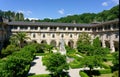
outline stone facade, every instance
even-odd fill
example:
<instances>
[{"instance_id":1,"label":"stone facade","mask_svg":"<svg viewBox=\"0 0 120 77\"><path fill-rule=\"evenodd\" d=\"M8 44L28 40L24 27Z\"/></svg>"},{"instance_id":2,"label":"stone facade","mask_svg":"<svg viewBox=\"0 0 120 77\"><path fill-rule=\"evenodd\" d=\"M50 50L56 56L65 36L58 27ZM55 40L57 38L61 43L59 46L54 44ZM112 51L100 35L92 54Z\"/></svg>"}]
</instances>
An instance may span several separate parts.
<instances>
[{"instance_id":1,"label":"stone facade","mask_svg":"<svg viewBox=\"0 0 120 77\"><path fill-rule=\"evenodd\" d=\"M119 20L111 20L113 21L109 21L101 23L84 24L67 23L61 23L45 22L26 22L18 21L10 22L6 23L7 25L10 29L12 33L13 34L19 32L26 32L27 34L31 39L29 40L25 40L28 41L32 41L40 43L45 43L53 45L57 47L59 46L60 40L60 39L64 39L66 45L70 46L71 47L76 48L76 43L78 38L80 34L80 33L85 32L87 32L90 36L91 34L92 39L93 39L98 36L99 37L101 41L102 47L108 47L112 50L110 51L113 52L119 50L119 45L118 47L119 41Z\"/></svg>"}]
</instances>

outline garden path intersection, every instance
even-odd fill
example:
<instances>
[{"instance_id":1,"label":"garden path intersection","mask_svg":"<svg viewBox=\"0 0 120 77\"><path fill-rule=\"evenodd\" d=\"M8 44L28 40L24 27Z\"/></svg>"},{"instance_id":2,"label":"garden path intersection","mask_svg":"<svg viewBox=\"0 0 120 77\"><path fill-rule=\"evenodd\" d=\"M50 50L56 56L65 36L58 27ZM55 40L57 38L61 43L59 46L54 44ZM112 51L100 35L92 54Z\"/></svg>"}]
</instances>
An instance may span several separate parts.
<instances>
[{"instance_id":1,"label":"garden path intersection","mask_svg":"<svg viewBox=\"0 0 120 77\"><path fill-rule=\"evenodd\" d=\"M32 61L30 71L29 69L28 75L32 75L45 74L50 74L50 72L46 70L46 68L47 67L43 66L42 61L42 56L36 56L34 60ZM79 71L82 70L89 70L89 68L85 68L71 69L71 68L68 70L70 77L82 77L79 75ZM99 67L98 69L100 69Z\"/></svg>"}]
</instances>

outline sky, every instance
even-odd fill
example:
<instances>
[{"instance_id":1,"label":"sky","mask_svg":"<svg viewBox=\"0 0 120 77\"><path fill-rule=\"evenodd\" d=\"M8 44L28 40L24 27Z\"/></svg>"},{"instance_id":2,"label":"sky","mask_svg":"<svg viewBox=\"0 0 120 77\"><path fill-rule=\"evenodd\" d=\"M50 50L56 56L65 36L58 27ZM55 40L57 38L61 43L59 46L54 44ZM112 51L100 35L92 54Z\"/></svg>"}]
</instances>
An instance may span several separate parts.
<instances>
[{"instance_id":1,"label":"sky","mask_svg":"<svg viewBox=\"0 0 120 77\"><path fill-rule=\"evenodd\" d=\"M42 19L46 18L55 19L68 16L69 15L81 14L86 13L95 13L102 12L104 10L108 10L112 8L114 6L118 4L119 4L119 0L0 0L0 10L4 11L8 11L8 10L16 12L20 12L23 13L25 18L34 19Z\"/></svg>"}]
</instances>

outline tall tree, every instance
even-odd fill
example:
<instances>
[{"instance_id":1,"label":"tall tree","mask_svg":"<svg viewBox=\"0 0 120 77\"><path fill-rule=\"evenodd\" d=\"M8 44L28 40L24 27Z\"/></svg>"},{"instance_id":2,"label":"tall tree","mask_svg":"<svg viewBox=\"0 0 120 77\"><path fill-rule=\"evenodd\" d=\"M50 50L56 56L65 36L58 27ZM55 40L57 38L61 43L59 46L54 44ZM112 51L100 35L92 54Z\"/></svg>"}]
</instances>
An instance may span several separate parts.
<instances>
[{"instance_id":1,"label":"tall tree","mask_svg":"<svg viewBox=\"0 0 120 77\"><path fill-rule=\"evenodd\" d=\"M93 41L93 46L96 47L101 47L101 40L100 42L99 37L96 37Z\"/></svg>"},{"instance_id":2,"label":"tall tree","mask_svg":"<svg viewBox=\"0 0 120 77\"><path fill-rule=\"evenodd\" d=\"M95 56L97 55L93 56L87 56L81 59L83 60L80 61L81 65L81 66L88 67L89 67L90 71L90 77L92 77L92 73L91 73L93 68L96 67L101 67L102 63L102 61L101 56Z\"/></svg>"},{"instance_id":3,"label":"tall tree","mask_svg":"<svg viewBox=\"0 0 120 77\"><path fill-rule=\"evenodd\" d=\"M64 70L68 70L69 68L69 67L66 60L66 56L62 55L59 53L53 53L48 55L44 57L43 58L43 64L47 67L47 71L48 70L52 73L54 73L52 74L56 76L54 77L62 77L60 76L63 71L64 73Z\"/></svg>"}]
</instances>

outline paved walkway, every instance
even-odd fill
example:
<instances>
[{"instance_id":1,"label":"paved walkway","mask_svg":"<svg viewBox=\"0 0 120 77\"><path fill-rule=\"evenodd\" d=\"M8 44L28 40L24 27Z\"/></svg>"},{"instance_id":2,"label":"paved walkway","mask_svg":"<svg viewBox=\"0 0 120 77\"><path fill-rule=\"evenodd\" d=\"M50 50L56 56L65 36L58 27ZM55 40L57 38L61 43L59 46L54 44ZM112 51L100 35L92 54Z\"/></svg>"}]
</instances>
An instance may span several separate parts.
<instances>
[{"instance_id":1,"label":"paved walkway","mask_svg":"<svg viewBox=\"0 0 120 77\"><path fill-rule=\"evenodd\" d=\"M36 58L32 61L31 65L32 65L29 71L28 75L29 75L36 74L34 75L41 74L49 74L49 72L45 70L46 68L46 67L42 65L42 56L36 56ZM81 68L79 69L70 69L68 70L70 77L81 77L79 75L79 71L83 69Z\"/></svg>"},{"instance_id":2,"label":"paved walkway","mask_svg":"<svg viewBox=\"0 0 120 77\"><path fill-rule=\"evenodd\" d=\"M46 68L46 67L42 65L42 56L36 56L34 60L32 61L30 71L29 69L28 75L35 74L35 75L40 74L49 74L49 72L45 70Z\"/></svg>"}]
</instances>

